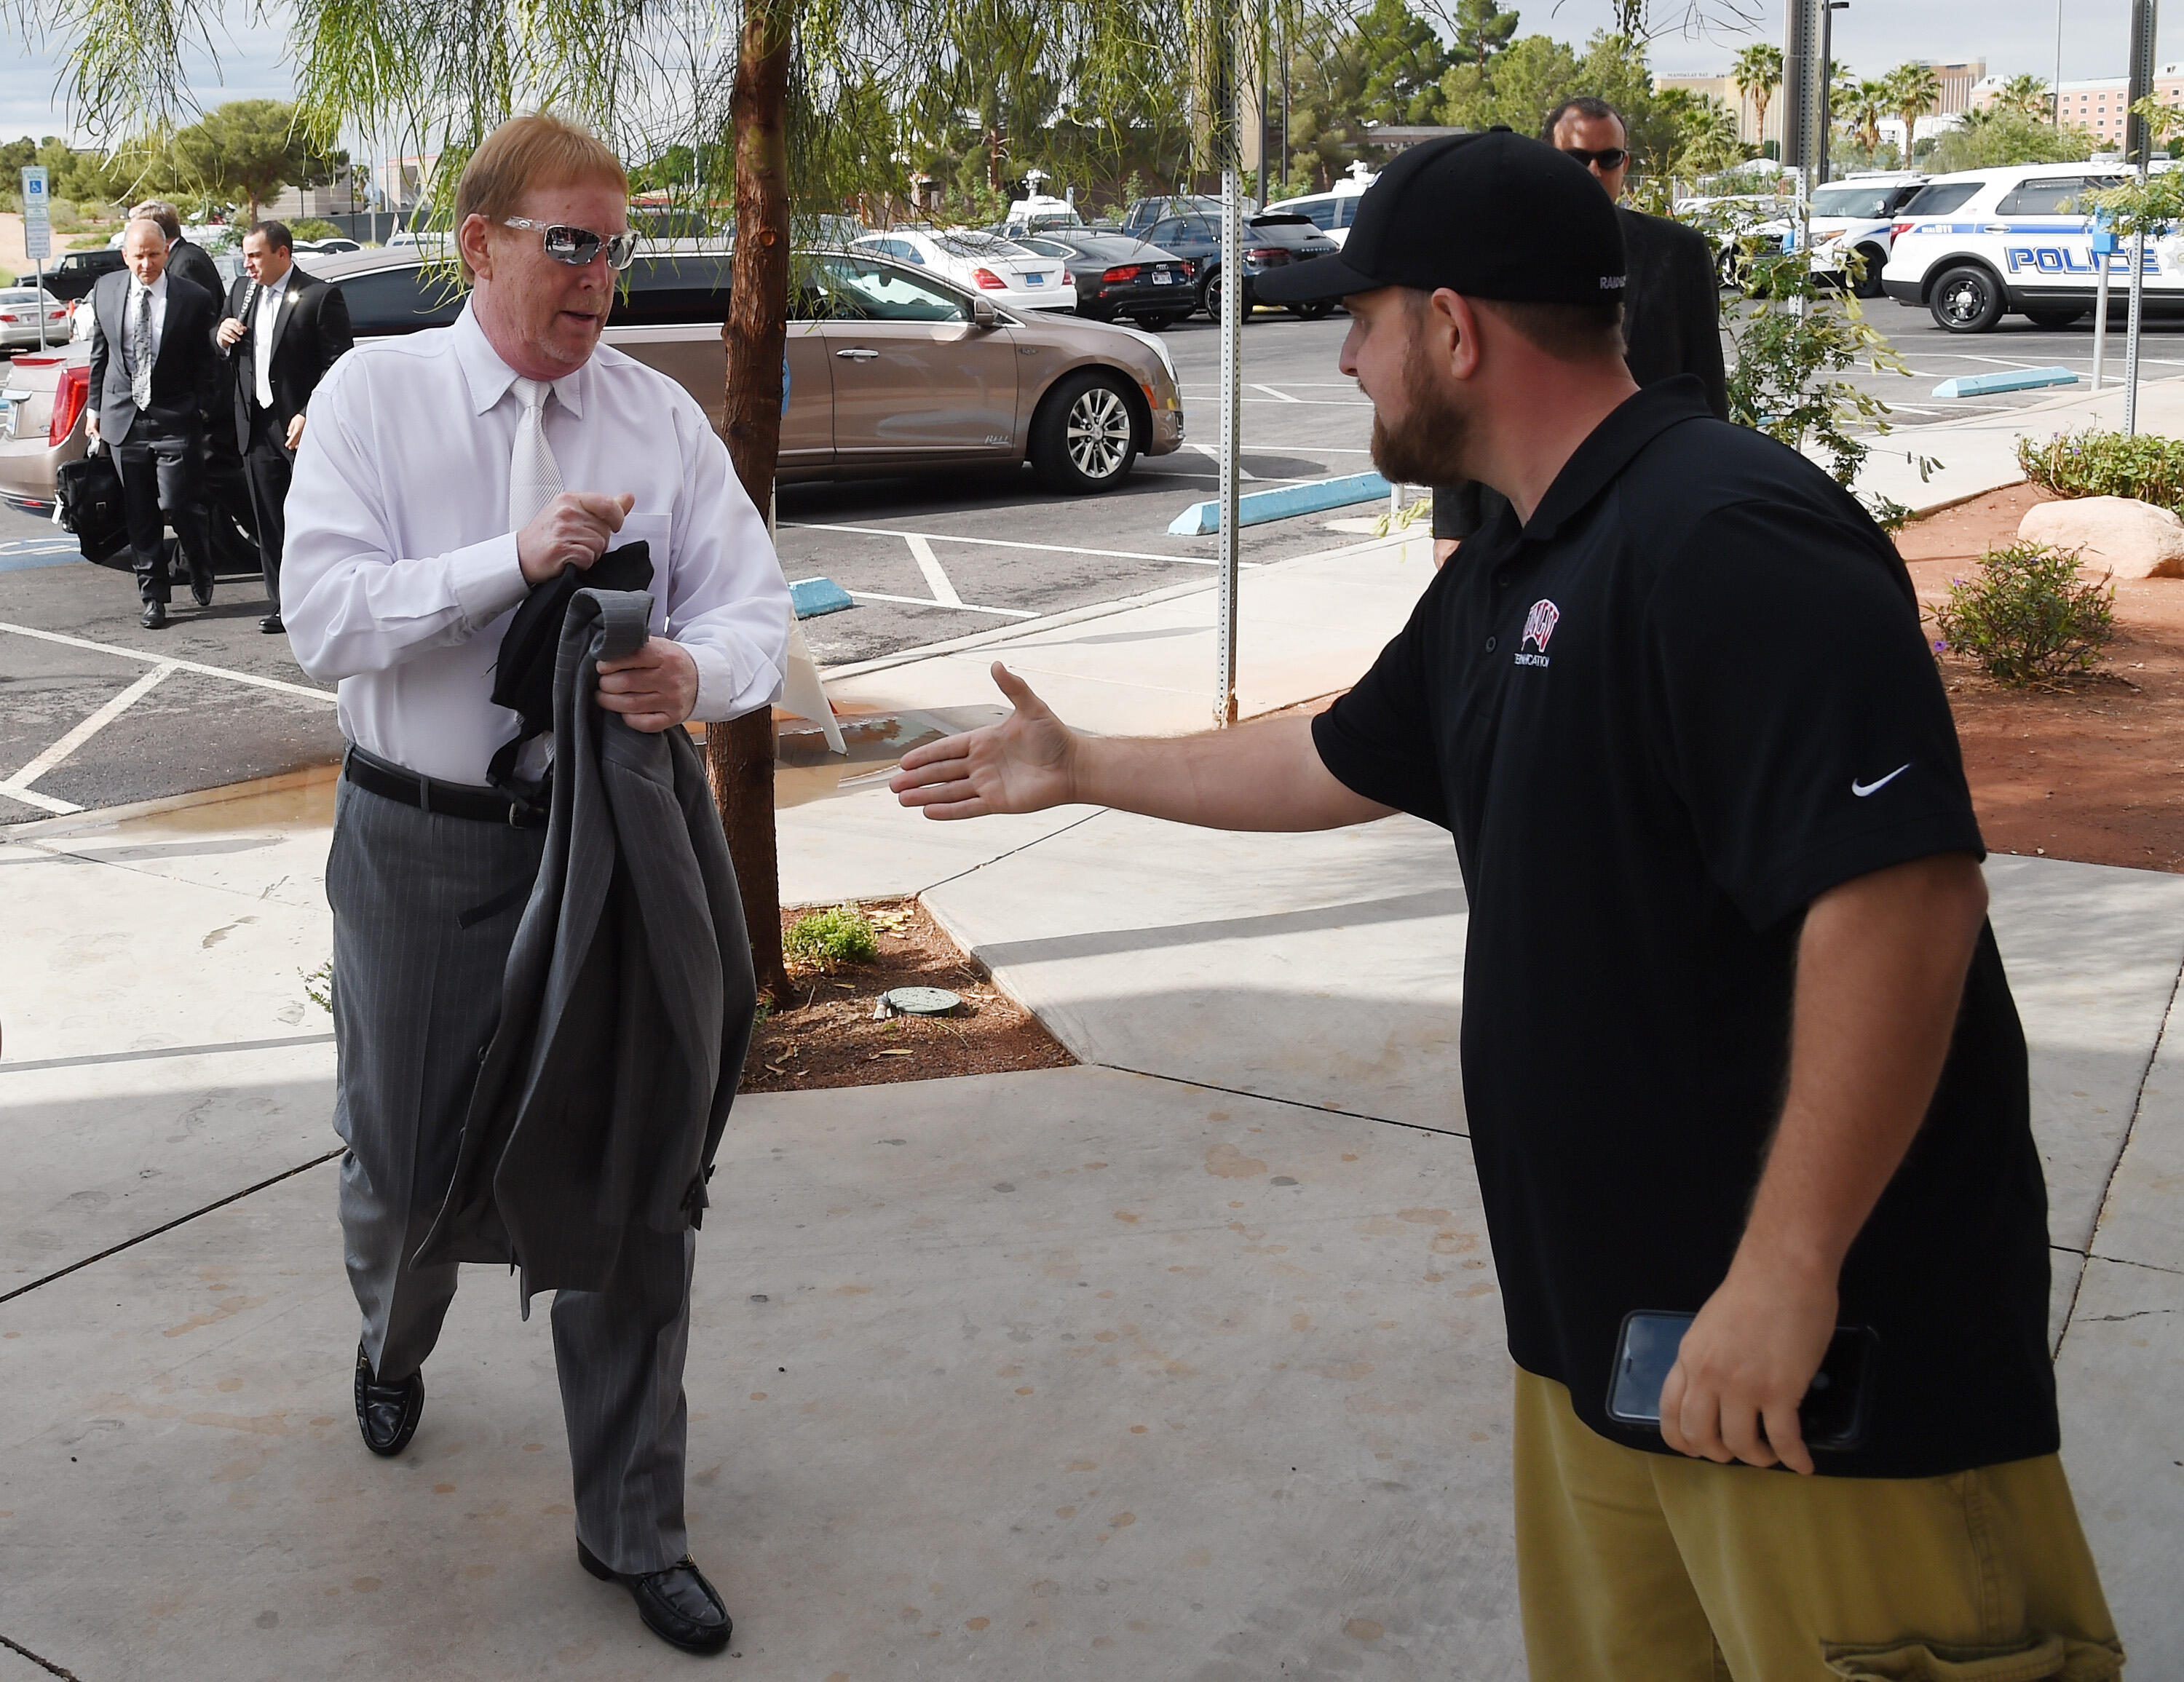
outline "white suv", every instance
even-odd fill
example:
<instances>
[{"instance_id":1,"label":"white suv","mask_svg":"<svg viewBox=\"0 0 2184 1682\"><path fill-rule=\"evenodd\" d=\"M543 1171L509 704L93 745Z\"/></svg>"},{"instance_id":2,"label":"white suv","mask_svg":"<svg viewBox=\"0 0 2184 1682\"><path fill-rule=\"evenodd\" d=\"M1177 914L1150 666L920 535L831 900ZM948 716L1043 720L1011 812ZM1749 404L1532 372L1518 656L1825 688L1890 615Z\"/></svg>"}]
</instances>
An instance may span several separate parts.
<instances>
[{"instance_id":1,"label":"white suv","mask_svg":"<svg viewBox=\"0 0 2184 1682\"><path fill-rule=\"evenodd\" d=\"M1894 243L1881 279L1886 293L1907 307L1926 307L1939 326L1955 333L1984 333L2014 310L2042 328L2065 326L2089 312L2096 297L2092 216L2082 203L2086 193L2124 184L2121 167L2110 164L2013 165L1935 177L1903 207L1893 223ZM2184 308L2184 268L2149 242L2144 255L2144 289L2148 307L2170 315ZM2109 258L2112 297L2128 288L2128 258L2121 252Z\"/></svg>"},{"instance_id":2,"label":"white suv","mask_svg":"<svg viewBox=\"0 0 2184 1682\"><path fill-rule=\"evenodd\" d=\"M1863 259L1863 269L1855 289L1859 297L1877 298L1882 294L1881 275L1892 251L1895 216L1929 180L1923 173L1874 172L1850 175L1815 188L1808 207L1813 269L1816 273L1834 274L1844 269L1844 259L1854 253Z\"/></svg>"},{"instance_id":3,"label":"white suv","mask_svg":"<svg viewBox=\"0 0 2184 1682\"><path fill-rule=\"evenodd\" d=\"M1279 201L1266 207L1268 214L1278 212L1303 215L1339 248L1344 244L1361 198L1378 175L1362 163L1353 164L1346 177L1335 181L1330 192Z\"/></svg>"}]
</instances>

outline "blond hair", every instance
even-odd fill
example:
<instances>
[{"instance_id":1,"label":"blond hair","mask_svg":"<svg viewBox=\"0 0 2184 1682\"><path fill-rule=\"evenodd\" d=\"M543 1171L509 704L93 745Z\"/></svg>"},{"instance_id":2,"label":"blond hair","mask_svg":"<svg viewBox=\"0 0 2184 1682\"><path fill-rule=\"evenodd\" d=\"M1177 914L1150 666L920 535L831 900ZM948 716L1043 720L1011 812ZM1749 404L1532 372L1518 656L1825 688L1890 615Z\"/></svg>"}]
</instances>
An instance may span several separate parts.
<instances>
[{"instance_id":1,"label":"blond hair","mask_svg":"<svg viewBox=\"0 0 2184 1682\"><path fill-rule=\"evenodd\" d=\"M466 164L457 185L454 209L454 228L459 231L470 214L476 214L493 224L517 213L526 194L536 187L593 181L610 183L626 194L628 179L621 160L590 130L548 111L520 114L504 122L482 142ZM465 259L462 265L465 280L474 278Z\"/></svg>"}]
</instances>

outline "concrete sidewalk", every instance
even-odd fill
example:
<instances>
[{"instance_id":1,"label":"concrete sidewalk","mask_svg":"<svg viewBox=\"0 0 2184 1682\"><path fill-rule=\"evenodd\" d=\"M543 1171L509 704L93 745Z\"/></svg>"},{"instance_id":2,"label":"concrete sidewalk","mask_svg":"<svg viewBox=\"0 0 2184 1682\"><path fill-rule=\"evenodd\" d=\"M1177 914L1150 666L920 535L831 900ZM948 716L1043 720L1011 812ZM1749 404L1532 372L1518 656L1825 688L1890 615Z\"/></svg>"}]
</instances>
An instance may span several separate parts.
<instances>
[{"instance_id":1,"label":"concrete sidewalk","mask_svg":"<svg viewBox=\"0 0 2184 1682\"><path fill-rule=\"evenodd\" d=\"M844 1682L929 1674L1258 1681L1274 1675L1502 1679L1522 1674L1508 1514L1507 1362L1456 1078L1465 906L1446 836L1407 819L1306 838L1207 834L1097 810L947 827L901 811L876 783L811 779L780 820L784 887L804 900L916 891L1084 1061L1075 1069L741 1100L724 1147L699 1267L690 1367L693 1545L738 1616L737 1675ZM424 1427L399 1462L375 1462L356 1440L348 1390L355 1324L334 1222L330 1044L303 979L326 952L324 785L245 802L17 828L0 849L13 938L1 977L0 1366L10 1404L0 1445L0 1636L75 1678L619 1678L693 1674L572 1559L567 1473L546 1327L519 1322L504 1273L471 1268L429 1375ZM2184 1620L2168 1563L2184 1522L2184 1429L2172 1401L2184 1361L2183 877L2033 860L1995 860L1995 920L2033 1047L2036 1122L2050 1178L2066 1456L2135 1667L2146 1678L2184 1674ZM1005 657L1095 728L1185 730L1211 711L1211 596L1185 593L854 675L841 688L871 717L961 718L994 706L985 662ZM1259 710L1347 684L1424 584L1425 563L1383 544L1247 574L1245 688ZM49 1674L0 1646L0 1682Z\"/></svg>"}]
</instances>

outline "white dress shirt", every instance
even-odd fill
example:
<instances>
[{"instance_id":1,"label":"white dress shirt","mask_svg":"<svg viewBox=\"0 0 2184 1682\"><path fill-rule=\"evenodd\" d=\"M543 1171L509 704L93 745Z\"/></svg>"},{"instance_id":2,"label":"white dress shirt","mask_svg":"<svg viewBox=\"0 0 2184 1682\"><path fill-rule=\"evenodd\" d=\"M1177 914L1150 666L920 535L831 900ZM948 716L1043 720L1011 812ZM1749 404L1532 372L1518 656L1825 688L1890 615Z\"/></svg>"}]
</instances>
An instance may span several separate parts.
<instances>
[{"instance_id":1,"label":"white dress shirt","mask_svg":"<svg viewBox=\"0 0 2184 1682\"><path fill-rule=\"evenodd\" d=\"M134 372L135 333L140 293L148 289L152 298L150 319L153 360L156 363L163 337L168 296L167 276L164 270L148 288L131 274L125 292L122 343L125 348L124 367Z\"/></svg>"},{"instance_id":2,"label":"white dress shirt","mask_svg":"<svg viewBox=\"0 0 2184 1682\"><path fill-rule=\"evenodd\" d=\"M276 314L288 296L296 271L292 264L278 281L259 287L253 320L249 324L252 339L255 402L260 409L270 409L274 400L270 381L270 366Z\"/></svg>"},{"instance_id":3,"label":"white dress shirt","mask_svg":"<svg viewBox=\"0 0 2184 1682\"><path fill-rule=\"evenodd\" d=\"M466 309L450 327L359 343L318 386L287 499L281 615L298 663L315 680L337 680L339 720L348 738L379 756L436 778L483 785L493 752L517 733L518 715L491 704L494 661L510 614L528 593L507 520L511 454L521 406L509 369ZM781 692L790 615L787 587L765 526L731 469L727 452L697 402L669 379L604 343L577 372L553 382L543 422L567 489L635 495L615 544L646 540L654 565L652 633L674 638L692 654L699 676L695 718L723 721L771 703Z\"/></svg>"}]
</instances>

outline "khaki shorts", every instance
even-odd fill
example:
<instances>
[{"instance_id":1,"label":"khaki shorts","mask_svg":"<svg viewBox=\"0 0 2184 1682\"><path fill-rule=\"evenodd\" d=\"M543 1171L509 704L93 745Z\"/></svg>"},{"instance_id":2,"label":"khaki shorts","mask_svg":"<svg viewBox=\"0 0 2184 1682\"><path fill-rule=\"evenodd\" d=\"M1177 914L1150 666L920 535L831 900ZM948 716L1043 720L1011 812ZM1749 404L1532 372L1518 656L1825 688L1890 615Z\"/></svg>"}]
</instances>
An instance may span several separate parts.
<instances>
[{"instance_id":1,"label":"khaki shorts","mask_svg":"<svg viewBox=\"0 0 2184 1682\"><path fill-rule=\"evenodd\" d=\"M2059 1459L2052 1456L1923 1479L1819 1478L1646 1453L1606 1440L1578 1420L1562 1384L1518 1370L1514 1436L1517 1544L1526 1649L1532 1682L2098 1682L2120 1675L2123 1655Z\"/></svg>"}]
</instances>

